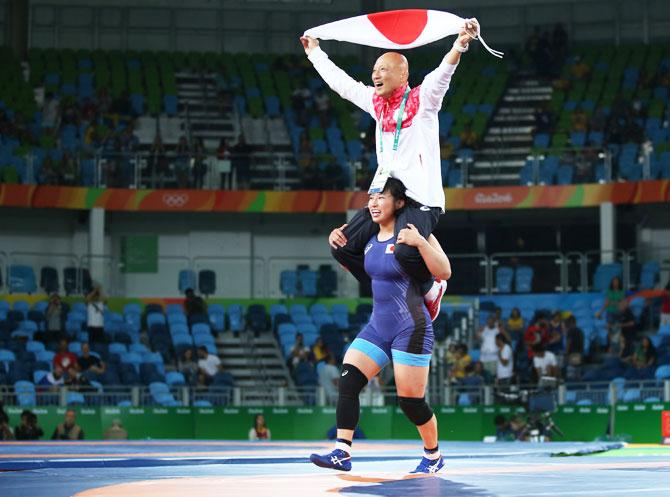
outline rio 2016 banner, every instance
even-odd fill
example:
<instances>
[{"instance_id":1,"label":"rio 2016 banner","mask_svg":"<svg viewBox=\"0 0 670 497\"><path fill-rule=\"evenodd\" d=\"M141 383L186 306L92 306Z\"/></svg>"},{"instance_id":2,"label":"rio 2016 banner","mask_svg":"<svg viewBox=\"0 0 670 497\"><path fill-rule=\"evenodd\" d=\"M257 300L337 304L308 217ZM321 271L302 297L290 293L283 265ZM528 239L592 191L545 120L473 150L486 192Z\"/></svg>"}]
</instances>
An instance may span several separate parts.
<instances>
[{"instance_id":1,"label":"rio 2016 banner","mask_svg":"<svg viewBox=\"0 0 670 497\"><path fill-rule=\"evenodd\" d=\"M98 207L113 211L182 212L253 212L276 213L340 213L365 206L367 199L366 192L324 191L299 191L285 192L240 190L236 191L218 190L164 190L109 189L93 188L0 184L0 206L11 207L74 209L87 209ZM593 207L605 202L617 204L638 204L670 202L670 180L555 186L511 186L445 189L446 199L445 210L471 210Z\"/></svg>"}]
</instances>

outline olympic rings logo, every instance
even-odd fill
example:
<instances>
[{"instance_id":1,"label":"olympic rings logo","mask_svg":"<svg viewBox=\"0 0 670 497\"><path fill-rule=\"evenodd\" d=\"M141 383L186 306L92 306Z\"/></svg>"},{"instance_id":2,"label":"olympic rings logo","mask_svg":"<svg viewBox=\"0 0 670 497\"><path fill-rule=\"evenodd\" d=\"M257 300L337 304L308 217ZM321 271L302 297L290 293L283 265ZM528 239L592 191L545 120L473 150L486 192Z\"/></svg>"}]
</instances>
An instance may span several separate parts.
<instances>
[{"instance_id":1,"label":"olympic rings logo","mask_svg":"<svg viewBox=\"0 0 670 497\"><path fill-rule=\"evenodd\" d=\"M162 197L163 202L167 207L177 208L185 206L189 199L188 194L184 193L165 193Z\"/></svg>"}]
</instances>

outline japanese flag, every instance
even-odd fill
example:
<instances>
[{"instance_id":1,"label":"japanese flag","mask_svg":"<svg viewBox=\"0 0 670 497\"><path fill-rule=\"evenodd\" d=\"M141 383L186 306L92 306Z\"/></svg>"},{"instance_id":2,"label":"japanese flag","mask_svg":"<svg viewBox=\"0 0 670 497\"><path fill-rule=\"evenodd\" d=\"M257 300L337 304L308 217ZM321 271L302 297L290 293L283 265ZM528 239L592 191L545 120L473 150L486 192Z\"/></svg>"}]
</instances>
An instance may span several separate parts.
<instances>
[{"instance_id":1,"label":"japanese flag","mask_svg":"<svg viewBox=\"0 0 670 497\"><path fill-rule=\"evenodd\" d=\"M458 34L465 24L466 19L447 12L421 9L406 9L374 13L340 20L312 28L305 31L304 35L325 40L332 40L343 41L387 49L409 49L428 44L451 35ZM493 55L501 57L502 53L490 49L476 32L476 36Z\"/></svg>"}]
</instances>

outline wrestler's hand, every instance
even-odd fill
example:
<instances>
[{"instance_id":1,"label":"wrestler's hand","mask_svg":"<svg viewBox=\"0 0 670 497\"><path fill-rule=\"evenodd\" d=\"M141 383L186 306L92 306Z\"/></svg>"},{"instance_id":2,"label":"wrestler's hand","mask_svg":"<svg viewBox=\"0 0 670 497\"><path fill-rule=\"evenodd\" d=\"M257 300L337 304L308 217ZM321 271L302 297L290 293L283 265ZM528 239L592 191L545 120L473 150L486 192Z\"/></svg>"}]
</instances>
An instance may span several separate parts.
<instances>
[{"instance_id":1,"label":"wrestler's hand","mask_svg":"<svg viewBox=\"0 0 670 497\"><path fill-rule=\"evenodd\" d=\"M344 234L343 229L348 225L346 224L341 225L343 226L333 229L328 238L329 245L336 250L339 247L343 247L347 244L347 239Z\"/></svg>"},{"instance_id":2,"label":"wrestler's hand","mask_svg":"<svg viewBox=\"0 0 670 497\"><path fill-rule=\"evenodd\" d=\"M300 41L302 44L306 54L307 55L309 56L312 50L317 47L319 46L319 40L315 38L307 36L302 36L304 37L300 37Z\"/></svg>"},{"instance_id":3,"label":"wrestler's hand","mask_svg":"<svg viewBox=\"0 0 670 497\"><path fill-rule=\"evenodd\" d=\"M465 22L464 29L463 27L459 33L457 41L461 46L464 46L477 37L479 32L479 26L478 21L474 18L470 19L466 19Z\"/></svg>"},{"instance_id":4,"label":"wrestler's hand","mask_svg":"<svg viewBox=\"0 0 670 497\"><path fill-rule=\"evenodd\" d=\"M426 240L420 233L414 225L410 223L408 223L406 228L400 230L397 237L397 243L403 243L418 248L422 244L426 242Z\"/></svg>"}]
</instances>

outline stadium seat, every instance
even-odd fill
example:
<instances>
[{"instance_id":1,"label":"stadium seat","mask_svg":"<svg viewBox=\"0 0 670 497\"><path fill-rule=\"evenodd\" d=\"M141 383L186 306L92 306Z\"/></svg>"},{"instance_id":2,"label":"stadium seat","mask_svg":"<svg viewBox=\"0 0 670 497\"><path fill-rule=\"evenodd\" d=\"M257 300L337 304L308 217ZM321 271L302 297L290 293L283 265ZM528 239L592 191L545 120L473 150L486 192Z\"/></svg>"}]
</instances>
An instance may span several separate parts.
<instances>
[{"instance_id":1,"label":"stadium seat","mask_svg":"<svg viewBox=\"0 0 670 497\"><path fill-rule=\"evenodd\" d=\"M49 266L41 267L40 276L40 287L47 293L58 292L60 286L59 284L58 271L54 268Z\"/></svg>"},{"instance_id":2,"label":"stadium seat","mask_svg":"<svg viewBox=\"0 0 670 497\"><path fill-rule=\"evenodd\" d=\"M21 265L10 265L8 272L8 289L10 293L26 293L31 294L36 292L37 288L35 275L31 266Z\"/></svg>"},{"instance_id":3,"label":"stadium seat","mask_svg":"<svg viewBox=\"0 0 670 497\"><path fill-rule=\"evenodd\" d=\"M512 284L514 273L513 268L506 266L499 266L496 270L496 288L499 293L511 293L512 289Z\"/></svg>"},{"instance_id":4,"label":"stadium seat","mask_svg":"<svg viewBox=\"0 0 670 497\"><path fill-rule=\"evenodd\" d=\"M195 290L196 286L196 276L194 270L180 270L178 278L178 289L181 294L185 293L186 290L190 288Z\"/></svg>"},{"instance_id":5,"label":"stadium seat","mask_svg":"<svg viewBox=\"0 0 670 497\"><path fill-rule=\"evenodd\" d=\"M198 285L199 293L206 296L213 295L216 293L216 273L212 270L200 270L198 274Z\"/></svg>"},{"instance_id":6,"label":"stadium seat","mask_svg":"<svg viewBox=\"0 0 670 497\"><path fill-rule=\"evenodd\" d=\"M516 268L515 277L515 288L517 293L528 293L532 291L533 269L528 266L520 266Z\"/></svg>"}]
</instances>

